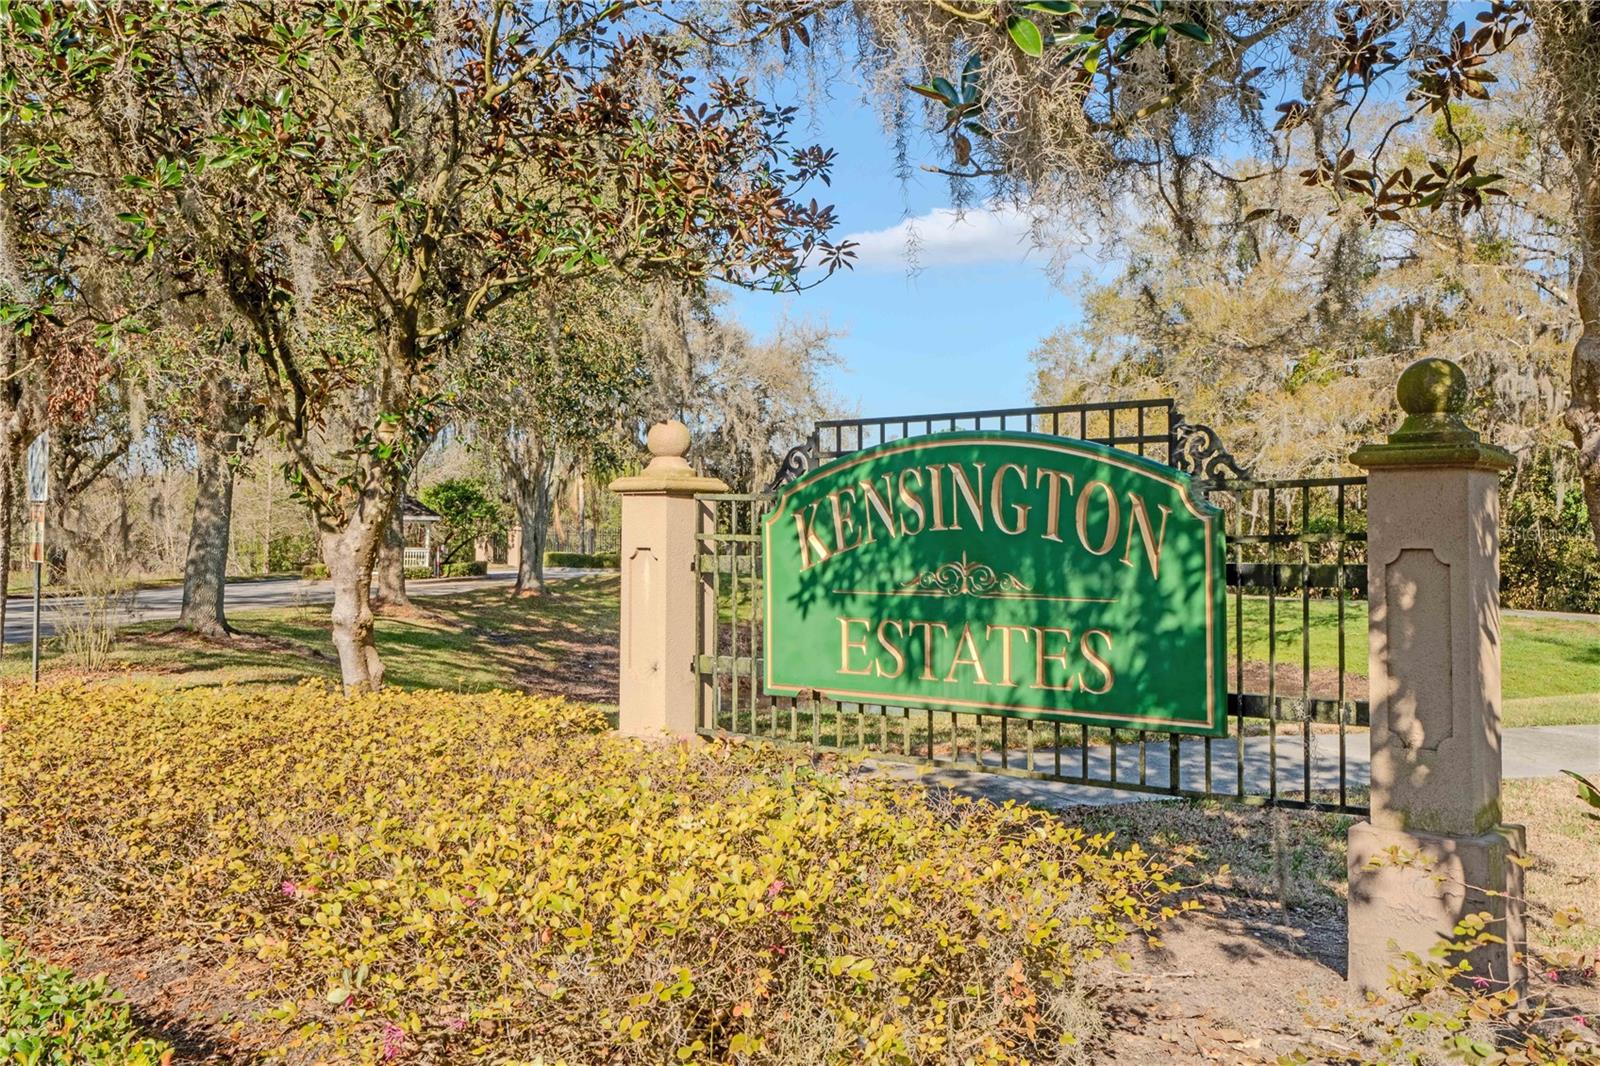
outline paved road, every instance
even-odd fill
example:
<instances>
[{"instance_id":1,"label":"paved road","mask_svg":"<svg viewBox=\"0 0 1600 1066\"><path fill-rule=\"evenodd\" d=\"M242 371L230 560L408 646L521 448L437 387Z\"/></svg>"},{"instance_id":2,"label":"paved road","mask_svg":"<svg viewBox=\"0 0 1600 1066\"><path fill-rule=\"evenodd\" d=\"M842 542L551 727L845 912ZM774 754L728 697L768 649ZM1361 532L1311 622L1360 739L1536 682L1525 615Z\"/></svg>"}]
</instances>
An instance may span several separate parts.
<instances>
[{"instance_id":1,"label":"paved road","mask_svg":"<svg viewBox=\"0 0 1600 1066\"><path fill-rule=\"evenodd\" d=\"M306 604L330 603L332 599L331 583L324 581L308 581L292 578L229 582L226 592L226 607L230 613L254 608L285 607ZM182 600L181 586L138 589L125 618L127 622L173 620L179 616ZM456 579L434 579L408 582L408 593L414 597L442 595L487 588L508 587L515 581L515 570L505 569L480 577ZM5 635L6 645L25 643L30 639L32 619L32 597L13 597L8 602ZM40 630L47 635L53 631L51 620L57 612L75 610L81 601L78 597L65 596L56 598L46 596ZM559 580L594 572L561 567L551 567L546 570L547 580Z\"/></svg>"},{"instance_id":2,"label":"paved road","mask_svg":"<svg viewBox=\"0 0 1600 1066\"><path fill-rule=\"evenodd\" d=\"M1600 725L1518 727L1504 731L1503 776L1508 779L1554 777L1567 768L1594 778L1600 771ZM1080 804L1105 805L1153 798L1147 794L1000 775L969 769L940 768L923 773L919 779L1000 802L1008 799L1047 808ZM1264 736L1246 738L1244 757L1246 793L1266 793L1275 767L1279 791L1300 790L1304 782L1305 753L1300 735L1278 735L1274 752L1271 738ZM1337 790L1339 777L1339 739L1337 733L1317 733L1312 736L1311 783L1315 790ZM1226 791L1238 787L1238 743L1231 739L1211 743L1211 791ZM1364 787L1369 782L1370 756L1367 731L1354 729L1345 735L1346 786ZM1206 745L1202 739L1180 742L1179 784L1186 789L1205 790ZM1169 773L1169 749L1164 741L1146 745L1146 784L1165 788ZM1140 778L1138 744L1118 745L1117 779L1136 783ZM1090 745L1087 777L1103 780L1110 779L1109 747ZM1083 750L1074 747L1061 749L1061 769L1068 774L1081 773ZM1054 771L1055 749L1035 748L1034 765L1038 770ZM1011 769L1026 768L1026 751L1019 749L1008 752L1007 761ZM916 769L888 763L878 765L895 776L914 776ZM989 752L984 760L986 766L999 766L999 752ZM970 752L963 759L971 766Z\"/></svg>"},{"instance_id":3,"label":"paved road","mask_svg":"<svg viewBox=\"0 0 1600 1066\"><path fill-rule=\"evenodd\" d=\"M1507 616L1536 618L1561 621L1588 622L1600 623L1600 614L1594 614L1574 612L1543 611L1516 609L1503 609L1501 613Z\"/></svg>"}]
</instances>

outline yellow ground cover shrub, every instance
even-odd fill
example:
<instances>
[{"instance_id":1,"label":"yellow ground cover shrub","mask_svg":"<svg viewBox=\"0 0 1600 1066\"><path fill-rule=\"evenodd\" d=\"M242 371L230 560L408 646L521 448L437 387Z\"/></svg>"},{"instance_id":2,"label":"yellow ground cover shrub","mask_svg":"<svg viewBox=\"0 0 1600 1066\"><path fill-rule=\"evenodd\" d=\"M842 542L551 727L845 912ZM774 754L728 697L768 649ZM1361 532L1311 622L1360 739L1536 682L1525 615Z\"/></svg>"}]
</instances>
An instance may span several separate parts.
<instances>
[{"instance_id":1,"label":"yellow ground cover shrub","mask_svg":"<svg viewBox=\"0 0 1600 1066\"><path fill-rule=\"evenodd\" d=\"M387 693L346 698L319 686L158 692L135 683L0 690L5 700L1 904L20 938L44 929L55 939L113 931L143 952L186 944L213 962L216 982L249 987L259 1020L249 1037L294 1061L494 1062L1044 1062L1064 1058L1093 1025L1083 968L1170 916L1171 861L1114 846L1037 812L947 799L862 774L820 772L802 755L740 745L656 746L609 735L599 713L564 701L507 694Z\"/></svg>"}]
</instances>

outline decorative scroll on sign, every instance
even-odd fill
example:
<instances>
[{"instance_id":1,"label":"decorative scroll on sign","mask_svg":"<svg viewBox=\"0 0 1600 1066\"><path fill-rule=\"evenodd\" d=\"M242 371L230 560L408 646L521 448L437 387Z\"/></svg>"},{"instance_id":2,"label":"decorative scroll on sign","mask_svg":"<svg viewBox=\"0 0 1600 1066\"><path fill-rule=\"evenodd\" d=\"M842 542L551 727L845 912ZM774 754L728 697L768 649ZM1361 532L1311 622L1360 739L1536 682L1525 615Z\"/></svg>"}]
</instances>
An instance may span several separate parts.
<instances>
[{"instance_id":1,"label":"decorative scroll on sign","mask_svg":"<svg viewBox=\"0 0 1600 1066\"><path fill-rule=\"evenodd\" d=\"M766 689L777 696L816 692L839 701L973 711L1094 725L1220 735L1225 732L1224 549L1219 513L1191 496L1189 475L1145 459L1084 441L1016 433L956 432L888 442L822 466L785 488L764 524Z\"/></svg>"}]
</instances>

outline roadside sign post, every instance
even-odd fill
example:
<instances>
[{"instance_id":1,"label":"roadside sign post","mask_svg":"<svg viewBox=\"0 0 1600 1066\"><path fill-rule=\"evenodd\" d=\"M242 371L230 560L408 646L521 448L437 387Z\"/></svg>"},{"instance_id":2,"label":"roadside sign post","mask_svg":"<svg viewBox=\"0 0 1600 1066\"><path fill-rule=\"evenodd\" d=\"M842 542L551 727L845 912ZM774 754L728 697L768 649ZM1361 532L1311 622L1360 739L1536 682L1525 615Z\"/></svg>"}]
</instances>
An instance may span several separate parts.
<instances>
[{"instance_id":1,"label":"roadside sign post","mask_svg":"<svg viewBox=\"0 0 1600 1066\"><path fill-rule=\"evenodd\" d=\"M48 431L34 438L26 453L26 477L29 503L31 539L31 557L33 565L33 608L31 630L32 684L37 687L40 670L40 631L42 608L42 579L45 545L44 540L46 504L48 500Z\"/></svg>"}]
</instances>

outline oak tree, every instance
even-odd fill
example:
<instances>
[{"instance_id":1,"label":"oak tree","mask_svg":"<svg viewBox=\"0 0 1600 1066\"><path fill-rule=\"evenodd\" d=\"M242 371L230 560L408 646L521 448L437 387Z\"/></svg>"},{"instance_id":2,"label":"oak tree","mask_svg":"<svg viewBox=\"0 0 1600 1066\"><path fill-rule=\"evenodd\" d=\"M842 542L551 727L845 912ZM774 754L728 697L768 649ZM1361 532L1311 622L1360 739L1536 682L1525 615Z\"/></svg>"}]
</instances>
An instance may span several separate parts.
<instances>
[{"instance_id":1,"label":"oak tree","mask_svg":"<svg viewBox=\"0 0 1600 1066\"><path fill-rule=\"evenodd\" d=\"M1324 210L1374 227L1412 213L1470 215L1498 199L1524 197L1528 191L1483 164L1455 120L1461 106L1492 99L1513 55L1529 55L1541 103L1530 117L1556 131L1572 176L1571 242L1578 266L1571 287L1581 320L1570 347L1570 391L1565 420L1575 448L1596 540L1600 543L1600 91L1600 4L1592 0L1497 0L1473 9L1404 0L1322 0L1276 5L1213 0L1031 0L1020 2L855 0L847 10L866 31L860 57L892 116L906 115L905 92L921 98L942 158L926 167L951 179L958 199L970 201L978 188L1056 215L1089 216L1114 232L1128 220L1158 212L1169 218L1184 253L1203 246L1206 206L1225 189L1247 202L1238 222L1293 226L1301 216L1285 209L1286 193L1296 186L1320 191ZM1446 135L1427 151L1397 151L1397 132L1438 123ZM1261 164L1244 173L1228 164L1251 157Z\"/></svg>"}]
</instances>

